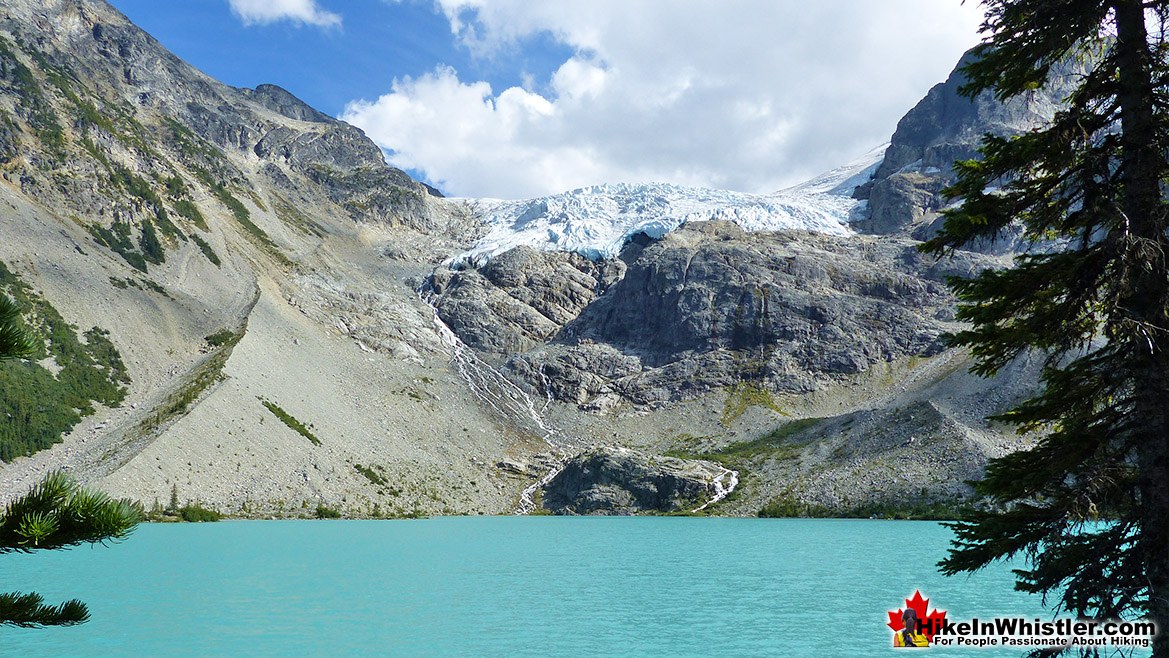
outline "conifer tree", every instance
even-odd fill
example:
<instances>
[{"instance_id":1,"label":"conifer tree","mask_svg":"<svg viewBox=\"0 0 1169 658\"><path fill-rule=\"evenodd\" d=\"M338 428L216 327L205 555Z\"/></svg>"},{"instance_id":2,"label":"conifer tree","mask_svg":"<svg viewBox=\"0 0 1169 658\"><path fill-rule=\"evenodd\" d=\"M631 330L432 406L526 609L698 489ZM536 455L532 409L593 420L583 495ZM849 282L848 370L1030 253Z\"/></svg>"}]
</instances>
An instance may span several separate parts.
<instances>
[{"instance_id":1,"label":"conifer tree","mask_svg":"<svg viewBox=\"0 0 1169 658\"><path fill-rule=\"evenodd\" d=\"M991 505L955 526L956 540L941 569L950 574L977 570L994 561L1021 554L1027 561L1016 573L1018 589L1053 596L1065 612L1096 618L1148 617L1164 629L1154 642L1154 656L1169 657L1169 260L1169 210L1162 192L1169 177L1169 95L1165 23L1169 0L983 0L987 13L977 59L965 68L967 96L990 90L1002 101L1042 87L1056 65L1067 58L1085 58L1092 64L1060 112L1045 126L1014 138L985 137L980 161L959 162L949 194L963 203L946 214L945 228L922 248L941 255L1020 224L1034 247L1007 270L989 270L972 279L950 282L963 304L958 315L971 326L954 336L954 344L970 346L978 373L989 377L1027 350L1046 355L1041 393L998 418L1040 436L1034 447L992 461L977 488Z\"/></svg>"},{"instance_id":2,"label":"conifer tree","mask_svg":"<svg viewBox=\"0 0 1169 658\"><path fill-rule=\"evenodd\" d=\"M32 355L35 351L35 346L21 325L19 307L11 300L4 295L0 295L0 360L11 358L24 358Z\"/></svg>"},{"instance_id":3,"label":"conifer tree","mask_svg":"<svg viewBox=\"0 0 1169 658\"><path fill-rule=\"evenodd\" d=\"M58 549L85 543L97 543L124 538L142 520L141 506L126 500L112 500L103 493L82 488L64 474L56 472L50 474L28 493L11 502L0 516L0 554L16 551L23 552L44 549ZM78 624L88 619L88 610L84 603L76 599L57 605L46 605L37 593L0 593L0 625L37 626ZM27 357L35 353L35 344L21 326L19 308L5 296L0 295L0 360Z\"/></svg>"}]
</instances>

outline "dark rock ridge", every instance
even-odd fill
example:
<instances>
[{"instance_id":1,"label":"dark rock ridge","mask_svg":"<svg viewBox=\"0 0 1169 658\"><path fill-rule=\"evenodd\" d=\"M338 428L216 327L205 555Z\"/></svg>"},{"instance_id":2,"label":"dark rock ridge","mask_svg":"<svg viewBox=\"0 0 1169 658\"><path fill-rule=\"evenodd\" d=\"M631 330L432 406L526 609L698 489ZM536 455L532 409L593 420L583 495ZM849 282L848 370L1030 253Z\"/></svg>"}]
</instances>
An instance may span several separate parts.
<instances>
[{"instance_id":1,"label":"dark rock ridge","mask_svg":"<svg viewBox=\"0 0 1169 658\"><path fill-rule=\"evenodd\" d=\"M311 107L286 90L276 85L270 84L260 84L254 90L242 89L240 91L257 103L285 117L300 121L323 123L332 123L336 120Z\"/></svg>"},{"instance_id":2,"label":"dark rock ridge","mask_svg":"<svg viewBox=\"0 0 1169 658\"><path fill-rule=\"evenodd\" d=\"M921 101L900 120L881 164L870 182L857 189L856 197L869 200L869 215L854 225L861 231L880 234L901 233L912 234L918 239L928 239L937 229L937 212L947 201L939 192L953 180L953 162L977 158L982 136L988 133L1006 136L1024 133L1051 119L1091 63L1068 61L1054 67L1048 85L1040 90L999 103L988 90L971 99L959 94L959 88L967 81L960 69L973 57L967 52L946 81L935 85ZM1009 250L1014 244L1000 243L994 247L999 253Z\"/></svg>"},{"instance_id":3,"label":"dark rock ridge","mask_svg":"<svg viewBox=\"0 0 1169 658\"><path fill-rule=\"evenodd\" d=\"M675 512L699 506L715 494L713 480L724 472L722 468L710 462L647 455L624 449L598 449L575 457L543 488L543 506L557 514L578 515L602 514L607 515L624 515L651 512Z\"/></svg>"}]
</instances>

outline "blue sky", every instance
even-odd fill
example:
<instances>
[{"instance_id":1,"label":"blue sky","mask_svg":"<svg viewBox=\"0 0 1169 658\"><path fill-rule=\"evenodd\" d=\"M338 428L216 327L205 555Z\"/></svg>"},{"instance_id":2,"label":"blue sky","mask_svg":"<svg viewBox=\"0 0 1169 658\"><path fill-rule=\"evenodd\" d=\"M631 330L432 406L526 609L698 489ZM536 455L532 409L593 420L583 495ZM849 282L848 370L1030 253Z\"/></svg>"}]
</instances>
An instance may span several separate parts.
<instances>
[{"instance_id":1,"label":"blue sky","mask_svg":"<svg viewBox=\"0 0 1169 658\"><path fill-rule=\"evenodd\" d=\"M556 42L546 34L526 39L520 47L495 53L490 57L477 57L457 42L447 18L436 5L428 0L394 2L367 0L327 3L341 16L340 26L318 26L288 19L246 25L224 0L112 0L115 7L177 55L218 80L241 88L266 83L281 85L317 109L337 117L354 98L375 98L387 91L395 78L428 74L440 63L450 65L474 79L487 81L501 89L523 83L525 73L544 81L572 53L572 49Z\"/></svg>"},{"instance_id":2,"label":"blue sky","mask_svg":"<svg viewBox=\"0 0 1169 658\"><path fill-rule=\"evenodd\" d=\"M237 86L278 83L316 108L358 125L384 149L390 162L454 195L511 198L530 197L598 183L660 181L765 194L839 165L888 139L900 117L951 70L963 51L976 43L980 13L975 3L944 0L607 0L111 0L116 7L179 56L219 80Z\"/></svg>"}]
</instances>

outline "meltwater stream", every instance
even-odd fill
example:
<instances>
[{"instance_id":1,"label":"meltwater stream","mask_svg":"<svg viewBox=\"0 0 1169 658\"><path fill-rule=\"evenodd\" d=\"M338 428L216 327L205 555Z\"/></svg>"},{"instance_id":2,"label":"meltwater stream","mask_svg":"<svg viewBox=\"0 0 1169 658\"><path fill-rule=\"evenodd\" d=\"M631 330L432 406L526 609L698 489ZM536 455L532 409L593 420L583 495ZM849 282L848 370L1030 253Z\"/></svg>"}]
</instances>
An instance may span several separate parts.
<instances>
[{"instance_id":1,"label":"meltwater stream","mask_svg":"<svg viewBox=\"0 0 1169 658\"><path fill-rule=\"evenodd\" d=\"M538 430L542 439L557 455L547 472L535 482L523 490L517 515L530 513L535 507L534 494L563 470L569 457L568 448L572 447L554 428L544 421L541 412L552 402L552 394L545 378L545 403L539 410L530 396L496 369L481 359L441 318L437 309L432 283L429 277L417 291L420 300L430 307L435 327L444 343L451 348L451 362L477 398L506 418L532 423ZM691 512L699 512L720 501L733 492L739 481L739 472L724 468L713 481L714 493L712 497Z\"/></svg>"},{"instance_id":2,"label":"meltwater stream","mask_svg":"<svg viewBox=\"0 0 1169 658\"><path fill-rule=\"evenodd\" d=\"M434 300L435 294L429 277L418 291L419 298L431 308L435 327L444 343L451 348L451 362L477 398L505 418L532 423L539 432L543 441L558 455L546 474L521 493L521 502L516 514L527 514L535 508L533 497L536 490L548 483L564 468L568 456L567 445L553 428L546 424L531 397L497 370L478 357L439 316Z\"/></svg>"}]
</instances>

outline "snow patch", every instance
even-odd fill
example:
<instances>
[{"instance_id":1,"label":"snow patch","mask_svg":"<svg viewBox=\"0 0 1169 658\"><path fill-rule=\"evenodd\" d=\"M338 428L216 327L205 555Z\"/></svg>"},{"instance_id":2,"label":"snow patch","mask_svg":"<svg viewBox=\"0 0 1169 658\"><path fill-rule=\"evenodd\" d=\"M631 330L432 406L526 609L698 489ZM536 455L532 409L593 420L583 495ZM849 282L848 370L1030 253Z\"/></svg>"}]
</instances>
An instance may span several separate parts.
<instances>
[{"instance_id":1,"label":"snow patch","mask_svg":"<svg viewBox=\"0 0 1169 658\"><path fill-rule=\"evenodd\" d=\"M866 205L850 197L855 188L870 179L883 157L887 144L876 148L858 160L793 187L768 195L753 195L730 191L658 183L636 184L605 184L534 199L508 201L491 199L468 199L452 200L466 204L475 217L492 227L469 251L451 258L451 263L480 265L499 254L524 244L546 251L577 252L593 260L615 256L630 238L641 232L656 239L690 221L730 220L749 232L800 229L836 235L848 235L850 219Z\"/></svg>"}]
</instances>

